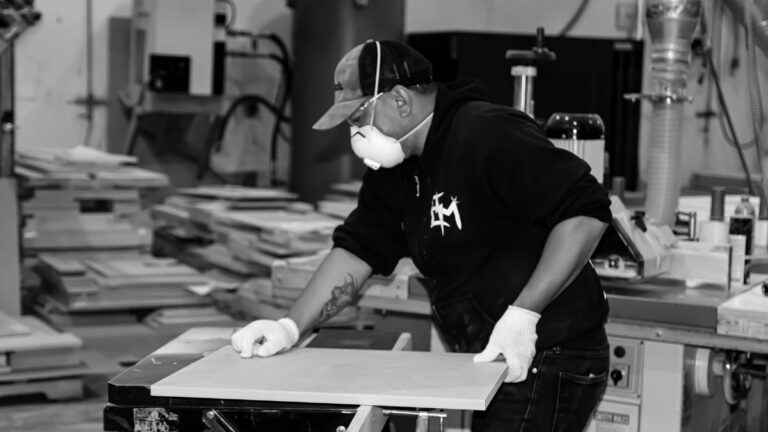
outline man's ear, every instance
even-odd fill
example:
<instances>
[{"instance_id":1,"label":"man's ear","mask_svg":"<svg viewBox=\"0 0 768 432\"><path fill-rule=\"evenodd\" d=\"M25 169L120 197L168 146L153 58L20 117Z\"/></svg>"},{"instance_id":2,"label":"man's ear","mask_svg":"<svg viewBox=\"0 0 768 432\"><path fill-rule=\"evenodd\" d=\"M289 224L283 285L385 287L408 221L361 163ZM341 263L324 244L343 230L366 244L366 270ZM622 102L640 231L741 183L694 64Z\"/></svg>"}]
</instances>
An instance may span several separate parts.
<instances>
[{"instance_id":1,"label":"man's ear","mask_svg":"<svg viewBox=\"0 0 768 432\"><path fill-rule=\"evenodd\" d=\"M404 118L411 114L413 107L413 98L410 90L405 87L401 85L397 85L390 91L393 95L400 117Z\"/></svg>"}]
</instances>

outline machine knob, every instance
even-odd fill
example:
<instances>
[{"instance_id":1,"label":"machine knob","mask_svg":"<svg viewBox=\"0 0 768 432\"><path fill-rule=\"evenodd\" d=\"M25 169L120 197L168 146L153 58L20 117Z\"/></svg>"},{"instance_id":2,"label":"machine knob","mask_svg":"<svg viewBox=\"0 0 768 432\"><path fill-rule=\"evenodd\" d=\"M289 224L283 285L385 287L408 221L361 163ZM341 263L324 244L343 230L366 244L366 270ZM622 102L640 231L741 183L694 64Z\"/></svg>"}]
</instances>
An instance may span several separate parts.
<instances>
[{"instance_id":1,"label":"machine knob","mask_svg":"<svg viewBox=\"0 0 768 432\"><path fill-rule=\"evenodd\" d=\"M622 346L616 346L614 349L614 354L616 358L622 358L626 355L626 351L624 347Z\"/></svg>"},{"instance_id":2,"label":"machine knob","mask_svg":"<svg viewBox=\"0 0 768 432\"><path fill-rule=\"evenodd\" d=\"M610 373L610 377L613 382L615 386L624 378L624 374L622 370L618 369L613 369Z\"/></svg>"}]
</instances>

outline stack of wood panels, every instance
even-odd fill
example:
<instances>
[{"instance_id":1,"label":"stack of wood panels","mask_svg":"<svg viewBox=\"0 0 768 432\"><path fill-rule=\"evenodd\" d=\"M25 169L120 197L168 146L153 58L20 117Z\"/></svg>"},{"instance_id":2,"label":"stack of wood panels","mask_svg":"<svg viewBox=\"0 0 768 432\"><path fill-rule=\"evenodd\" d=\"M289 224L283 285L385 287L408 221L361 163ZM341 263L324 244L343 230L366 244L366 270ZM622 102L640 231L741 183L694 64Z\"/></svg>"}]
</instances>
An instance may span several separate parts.
<instances>
[{"instance_id":1,"label":"stack of wood panels","mask_svg":"<svg viewBox=\"0 0 768 432\"><path fill-rule=\"evenodd\" d=\"M286 316L290 308L295 302L295 297L286 296L280 289L274 290L272 282L269 278L254 278L244 282L235 292L225 291L219 291L212 293L212 297L219 308L225 311L230 315L245 322L257 319L271 319L275 320ZM346 308L326 322L323 326L347 326L352 325L356 328L360 327L360 323L367 320L367 315L355 308Z\"/></svg>"},{"instance_id":2,"label":"stack of wood panels","mask_svg":"<svg viewBox=\"0 0 768 432\"><path fill-rule=\"evenodd\" d=\"M318 212L343 219L344 219L357 207L357 199L362 183L361 181L349 181L351 182L336 183L332 185L330 192L325 195L323 199L317 202L317 208Z\"/></svg>"},{"instance_id":3,"label":"stack of wood panels","mask_svg":"<svg viewBox=\"0 0 768 432\"><path fill-rule=\"evenodd\" d=\"M300 212L284 210L257 210L249 211L228 212L217 216L213 229L215 233L219 234L232 253L237 254L238 250L243 251L243 258L247 258L247 250L277 258L311 254L331 248L331 238L333 231L340 223L339 219L311 211Z\"/></svg>"},{"instance_id":4,"label":"stack of wood panels","mask_svg":"<svg viewBox=\"0 0 768 432\"><path fill-rule=\"evenodd\" d=\"M281 189L247 187L228 185L215 185L178 189L161 204L153 206L152 211L156 232L181 241L196 239L204 245L191 249L175 246L173 250L183 250L188 253L178 258L209 268L221 269L235 277L243 279L268 275L270 258L253 253L249 254L236 247L240 244L229 244L227 235L221 232L216 232L213 228L218 218L229 214L257 210L275 210L296 209L307 210L307 205L296 201L296 195Z\"/></svg>"},{"instance_id":5,"label":"stack of wood panels","mask_svg":"<svg viewBox=\"0 0 768 432\"><path fill-rule=\"evenodd\" d=\"M417 299L423 300L427 297L423 287L419 280L420 274L410 258L402 258L391 275L386 276L374 275L367 280L361 291L364 298L382 298L398 300ZM295 300L302 292L327 253L323 252L311 256L283 259L274 262L271 273L271 295L276 298L286 300Z\"/></svg>"},{"instance_id":6,"label":"stack of wood panels","mask_svg":"<svg viewBox=\"0 0 768 432\"><path fill-rule=\"evenodd\" d=\"M17 154L17 174L22 180L25 198L22 203L22 214L24 221L22 243L25 254L29 256L46 251L124 249L148 249L151 245L152 238L148 220L142 214L140 189L162 187L169 185L167 176L127 165L136 162L134 157L115 155L84 147L76 147L71 149L32 149L20 150Z\"/></svg>"},{"instance_id":7,"label":"stack of wood panels","mask_svg":"<svg viewBox=\"0 0 768 432\"><path fill-rule=\"evenodd\" d=\"M138 253L88 254L60 254L46 253L39 256L36 270L45 284L49 295L48 304L68 312L85 312L139 309L154 309L162 307L200 305L208 303L206 299L195 294L187 288L191 285L205 285L210 281L196 270L170 258L158 258Z\"/></svg>"},{"instance_id":8,"label":"stack of wood panels","mask_svg":"<svg viewBox=\"0 0 768 432\"><path fill-rule=\"evenodd\" d=\"M69 333L58 333L36 318L29 316L18 318L11 317L0 312L0 398L4 397L42 393L52 400L79 398L83 395L82 376L90 371L83 360L80 349L82 345L81 340Z\"/></svg>"},{"instance_id":9,"label":"stack of wood panels","mask_svg":"<svg viewBox=\"0 0 768 432\"><path fill-rule=\"evenodd\" d=\"M24 253L28 256L47 251L118 249L148 250L152 241L152 231L148 227L148 222L141 220L141 209L139 191L134 189L91 190L63 189L33 189L31 197L22 203L22 214L25 221L22 239Z\"/></svg>"},{"instance_id":10,"label":"stack of wood panels","mask_svg":"<svg viewBox=\"0 0 768 432\"><path fill-rule=\"evenodd\" d=\"M213 223L217 214L239 210L270 209L283 209L295 203L296 195L282 189L259 188L229 185L211 185L192 188L179 188L161 204L152 207L152 214L159 225L167 225L187 229L193 233L202 236L208 236L210 232L209 226Z\"/></svg>"},{"instance_id":11,"label":"stack of wood panels","mask_svg":"<svg viewBox=\"0 0 768 432\"><path fill-rule=\"evenodd\" d=\"M167 186L169 182L166 175L132 166L137 162L137 158L133 156L112 154L82 146L66 149L36 148L17 149L15 173L24 180L27 187L36 188L58 187L110 189L108 188L157 188Z\"/></svg>"}]
</instances>

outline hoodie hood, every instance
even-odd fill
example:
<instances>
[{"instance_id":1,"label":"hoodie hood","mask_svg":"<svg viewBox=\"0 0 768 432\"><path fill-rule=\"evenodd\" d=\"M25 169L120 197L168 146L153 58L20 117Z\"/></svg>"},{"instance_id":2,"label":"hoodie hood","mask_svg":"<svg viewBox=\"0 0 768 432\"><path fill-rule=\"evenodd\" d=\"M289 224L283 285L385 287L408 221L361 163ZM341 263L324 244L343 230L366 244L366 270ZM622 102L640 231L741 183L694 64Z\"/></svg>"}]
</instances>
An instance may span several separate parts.
<instances>
[{"instance_id":1,"label":"hoodie hood","mask_svg":"<svg viewBox=\"0 0 768 432\"><path fill-rule=\"evenodd\" d=\"M489 93L487 89L480 81L466 78L446 83L441 83L437 84L437 94L435 102L434 115L421 157L423 159L436 150L440 145L440 141L433 138L441 135L441 130L449 125L453 116L459 108L467 103L475 101L489 101Z\"/></svg>"}]
</instances>

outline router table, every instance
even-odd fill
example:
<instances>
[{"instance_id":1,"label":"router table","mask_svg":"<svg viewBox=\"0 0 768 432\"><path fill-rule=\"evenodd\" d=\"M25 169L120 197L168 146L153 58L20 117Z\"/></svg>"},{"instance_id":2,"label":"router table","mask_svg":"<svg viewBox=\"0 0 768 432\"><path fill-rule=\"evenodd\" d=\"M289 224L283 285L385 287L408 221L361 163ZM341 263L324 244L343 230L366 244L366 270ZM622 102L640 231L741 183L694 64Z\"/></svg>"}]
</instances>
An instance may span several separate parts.
<instances>
[{"instance_id":1,"label":"router table","mask_svg":"<svg viewBox=\"0 0 768 432\"><path fill-rule=\"evenodd\" d=\"M281 402L267 399L263 401L230 399L216 396L216 379L206 379L214 374L203 374L199 380L175 380L176 384L194 382L200 397L157 396L159 383L173 382L179 371L189 371L217 356L234 357L229 350L231 328L194 328L181 335L109 381L108 386L108 403L104 411L104 430L109 432L138 431L237 431L244 430L295 431L381 431L391 418L399 425L403 421L420 432L425 432L443 424L446 413L440 409L416 409L393 405L389 408L377 405ZM362 348L360 355L375 356L375 350L403 351L409 349L410 335L406 333L341 330L322 330L309 340L302 343L303 351L348 352L352 350L331 350L326 348ZM487 394L486 407L502 380L506 366L503 362L481 367L492 382L496 382L495 389L487 386L483 389ZM233 360L231 370L241 368L249 362L286 361L292 353L288 352L268 359ZM357 377L349 380L362 388L375 385ZM432 355L424 352L405 352L392 354L410 356ZM218 390L220 394L236 386L236 381ZM200 391L199 386L210 386L212 392ZM457 377L456 386L464 391L465 387ZM222 371L231 380L232 371ZM400 391L393 389L391 394L397 397ZM343 380L338 380L339 388L344 386ZM473 368L470 360L465 367ZM297 381L313 380L309 377ZM458 408L449 404L446 408Z\"/></svg>"}]
</instances>

